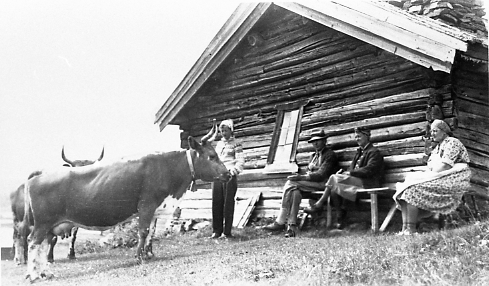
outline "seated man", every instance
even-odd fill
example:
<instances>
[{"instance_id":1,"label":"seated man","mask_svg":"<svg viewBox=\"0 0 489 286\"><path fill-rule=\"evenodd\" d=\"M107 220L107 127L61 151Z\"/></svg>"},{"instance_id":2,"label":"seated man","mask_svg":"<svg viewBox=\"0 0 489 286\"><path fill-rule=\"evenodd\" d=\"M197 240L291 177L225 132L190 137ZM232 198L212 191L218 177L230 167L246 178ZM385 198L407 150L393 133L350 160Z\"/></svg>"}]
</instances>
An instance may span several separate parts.
<instances>
[{"instance_id":1,"label":"seated man","mask_svg":"<svg viewBox=\"0 0 489 286\"><path fill-rule=\"evenodd\" d=\"M288 180L285 185L282 200L282 204L279 215L274 223L264 227L264 229L271 231L285 230L285 223L288 222L288 228L285 237L294 237L298 231L297 222L297 217L302 197L301 192L310 192L324 190L324 185L330 175L334 174L339 169L338 160L335 153L330 149L326 145L327 138L323 130L319 129L314 129L311 133L311 137L308 142L314 146L315 152L311 157L307 169L307 173L303 175L296 174L287 177Z\"/></svg>"},{"instance_id":2,"label":"seated man","mask_svg":"<svg viewBox=\"0 0 489 286\"><path fill-rule=\"evenodd\" d=\"M356 200L357 190L361 188L372 188L379 187L384 174L384 162L383 157L378 149L372 145L370 141L371 131L365 127L359 127L355 129L355 140L360 147L357 152L352 161L348 171L344 172L340 171L330 177L326 184L324 193L320 199L310 208L305 209L305 212L310 213L318 212L331 195L331 200L337 212L336 220L333 224L334 227L342 228L345 226L346 212L344 204L341 204L339 196L352 201Z\"/></svg>"}]
</instances>

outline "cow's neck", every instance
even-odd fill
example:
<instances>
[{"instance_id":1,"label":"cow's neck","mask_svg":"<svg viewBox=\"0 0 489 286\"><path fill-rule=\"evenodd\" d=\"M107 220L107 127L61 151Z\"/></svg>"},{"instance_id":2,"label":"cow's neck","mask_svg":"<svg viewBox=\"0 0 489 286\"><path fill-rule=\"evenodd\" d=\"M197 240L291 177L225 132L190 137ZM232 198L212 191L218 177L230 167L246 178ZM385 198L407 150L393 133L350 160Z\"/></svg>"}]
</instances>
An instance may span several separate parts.
<instances>
[{"instance_id":1,"label":"cow's neck","mask_svg":"<svg viewBox=\"0 0 489 286\"><path fill-rule=\"evenodd\" d=\"M160 169L160 173L159 184L164 185L168 185L169 188L167 196L170 195L177 199L183 195L190 185L192 181L192 177L189 165L187 160L185 151L176 151L163 154L163 158L158 167L156 167Z\"/></svg>"}]
</instances>

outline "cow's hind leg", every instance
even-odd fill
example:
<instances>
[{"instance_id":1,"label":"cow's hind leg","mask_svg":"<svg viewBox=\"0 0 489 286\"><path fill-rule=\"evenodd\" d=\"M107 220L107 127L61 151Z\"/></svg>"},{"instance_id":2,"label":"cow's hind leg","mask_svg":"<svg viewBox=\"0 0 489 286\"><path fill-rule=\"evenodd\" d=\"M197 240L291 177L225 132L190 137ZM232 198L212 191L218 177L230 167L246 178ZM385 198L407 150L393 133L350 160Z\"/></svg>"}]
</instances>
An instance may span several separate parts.
<instances>
[{"instance_id":1,"label":"cow's hind leg","mask_svg":"<svg viewBox=\"0 0 489 286\"><path fill-rule=\"evenodd\" d=\"M72 237L70 245L70 248L68 256L69 259L76 259L75 254L75 250L74 250L76 238L77 237L78 227L73 227L72 230Z\"/></svg>"},{"instance_id":2,"label":"cow's hind leg","mask_svg":"<svg viewBox=\"0 0 489 286\"><path fill-rule=\"evenodd\" d=\"M48 241L45 239L48 231L44 229L44 230L35 229L29 237L28 256L28 262L27 273L26 278L29 278L31 282L33 282L41 278L46 278L48 279L53 277L53 274L49 270L49 265L47 259Z\"/></svg>"},{"instance_id":3,"label":"cow's hind leg","mask_svg":"<svg viewBox=\"0 0 489 286\"><path fill-rule=\"evenodd\" d=\"M19 232L19 227L20 227L18 222L14 222L13 242L14 254L14 262L18 265L25 264L27 260L27 249L20 231Z\"/></svg>"},{"instance_id":4,"label":"cow's hind leg","mask_svg":"<svg viewBox=\"0 0 489 286\"><path fill-rule=\"evenodd\" d=\"M54 253L53 255L55 245L56 245L58 237L51 232L49 232L47 236L47 240L49 245L49 252L48 250L47 260L49 263L53 263L54 261Z\"/></svg>"}]
</instances>

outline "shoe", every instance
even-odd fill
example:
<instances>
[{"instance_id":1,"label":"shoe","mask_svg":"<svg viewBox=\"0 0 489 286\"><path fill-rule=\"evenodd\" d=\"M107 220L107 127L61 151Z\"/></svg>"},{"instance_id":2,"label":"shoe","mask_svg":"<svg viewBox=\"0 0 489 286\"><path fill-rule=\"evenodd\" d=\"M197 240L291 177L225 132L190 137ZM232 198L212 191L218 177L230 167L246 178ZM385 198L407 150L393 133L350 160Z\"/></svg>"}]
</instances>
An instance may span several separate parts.
<instances>
[{"instance_id":1,"label":"shoe","mask_svg":"<svg viewBox=\"0 0 489 286\"><path fill-rule=\"evenodd\" d=\"M321 211L322 209L323 208L315 205L310 206L312 207L308 207L304 209L304 212L309 214L313 214Z\"/></svg>"},{"instance_id":2,"label":"shoe","mask_svg":"<svg viewBox=\"0 0 489 286\"><path fill-rule=\"evenodd\" d=\"M285 224L280 224L276 222L273 223L265 226L264 225L263 229L269 231L280 231L285 230Z\"/></svg>"},{"instance_id":3,"label":"shoe","mask_svg":"<svg viewBox=\"0 0 489 286\"><path fill-rule=\"evenodd\" d=\"M224 234L224 233L218 238L221 239L230 239L235 238L230 234Z\"/></svg>"},{"instance_id":4,"label":"shoe","mask_svg":"<svg viewBox=\"0 0 489 286\"><path fill-rule=\"evenodd\" d=\"M295 225L289 225L289 226L285 234L285 237L288 238L295 237L297 235L298 231L298 227Z\"/></svg>"},{"instance_id":5,"label":"shoe","mask_svg":"<svg viewBox=\"0 0 489 286\"><path fill-rule=\"evenodd\" d=\"M221 237L221 234L215 233L214 233L208 238L212 239L216 239Z\"/></svg>"}]
</instances>

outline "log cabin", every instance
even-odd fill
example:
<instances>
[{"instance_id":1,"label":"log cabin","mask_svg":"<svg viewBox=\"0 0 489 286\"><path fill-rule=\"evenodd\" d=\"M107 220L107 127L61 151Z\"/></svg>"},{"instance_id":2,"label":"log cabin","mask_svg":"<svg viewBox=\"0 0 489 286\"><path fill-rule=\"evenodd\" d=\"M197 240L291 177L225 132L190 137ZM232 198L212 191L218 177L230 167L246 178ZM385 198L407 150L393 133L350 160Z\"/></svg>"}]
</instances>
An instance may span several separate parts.
<instances>
[{"instance_id":1,"label":"log cabin","mask_svg":"<svg viewBox=\"0 0 489 286\"><path fill-rule=\"evenodd\" d=\"M441 118L448 122L470 153L472 173L471 192L487 197L489 184L489 117L487 28L479 25L476 31L455 26L439 17L447 14L427 15L437 9L427 1L420 1L424 7L414 9L416 1L332 1L246 3L239 5L179 85L157 112L155 122L161 130L170 124L179 126L181 133L181 147L186 148L187 136L201 137L208 131L214 118L219 122L229 118L235 122L235 135L243 144L246 159L245 170L239 177L238 201L257 193L262 194L252 214L256 217L272 217L278 214L283 186L289 173L302 172L313 149L307 142L312 128L323 128L328 135L328 145L339 155L341 167L347 168L357 148L352 132L354 126L369 126L372 131L371 141L384 153L387 169L383 185L392 188L410 172L422 171L431 146L427 129L432 118ZM188 192L179 206L180 219L211 218L211 198L210 185L199 181L199 190L194 193ZM389 196L380 202L380 211L386 211L393 199ZM474 4L469 8L479 11L476 1L461 1Z\"/></svg>"}]
</instances>

